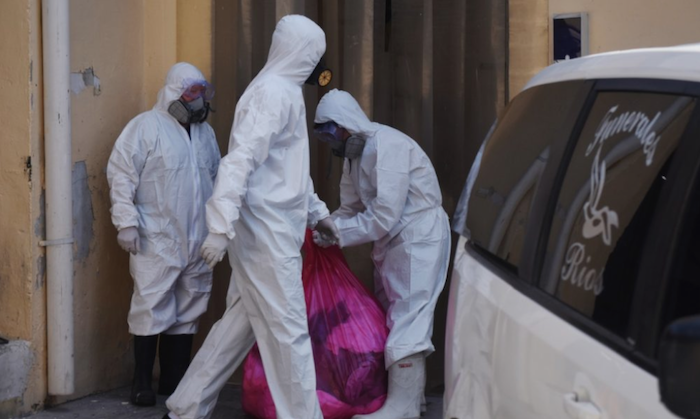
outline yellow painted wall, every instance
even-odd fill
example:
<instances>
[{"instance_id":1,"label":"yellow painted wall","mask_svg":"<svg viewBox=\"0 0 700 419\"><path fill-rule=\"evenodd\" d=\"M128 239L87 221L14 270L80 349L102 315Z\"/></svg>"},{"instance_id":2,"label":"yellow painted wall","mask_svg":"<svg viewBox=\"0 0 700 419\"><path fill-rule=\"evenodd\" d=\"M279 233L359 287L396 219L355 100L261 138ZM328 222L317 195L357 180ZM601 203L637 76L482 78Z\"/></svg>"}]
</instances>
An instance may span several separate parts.
<instances>
[{"instance_id":1,"label":"yellow painted wall","mask_svg":"<svg viewBox=\"0 0 700 419\"><path fill-rule=\"evenodd\" d=\"M76 392L71 399L94 392L128 384L131 378L133 362L132 342L126 321L133 283L128 270L128 254L117 246L116 231L111 222L109 192L105 171L114 142L126 124L136 115L151 108L171 66L178 61L188 61L196 65L209 77L211 70L212 50L211 33L211 1L127 0L100 2L89 0L71 0L71 71L75 75L90 69L99 80L99 88L92 86L72 95L72 114L74 178L74 214L77 220L86 220L76 239L81 245L75 249L75 304ZM86 180L79 179L74 174L83 163L86 168ZM86 198L76 202L76 195Z\"/></svg>"},{"instance_id":2,"label":"yellow painted wall","mask_svg":"<svg viewBox=\"0 0 700 419\"><path fill-rule=\"evenodd\" d=\"M28 297L32 292L30 278L31 269L30 246L30 206L29 179L25 169L25 160L30 154L30 130L31 120L29 111L31 99L29 67L31 62L29 38L30 18L26 5L19 2L11 2L3 6L3 12L0 16L0 50L14 60L0 59L0 96L15 99L0 101L0 108L3 123L2 152L0 156L0 236L0 287L0 307L3 307L3 314L0 318L0 335L11 338L29 340L31 336L31 311ZM23 33L22 37L17 37L15 33Z\"/></svg>"},{"instance_id":3,"label":"yellow painted wall","mask_svg":"<svg viewBox=\"0 0 700 419\"><path fill-rule=\"evenodd\" d=\"M700 2L693 0L680 0L667 3L647 0L509 0L509 90L511 98L518 93L531 77L551 63L551 18L557 14L584 12L588 13L589 27L589 54L624 49L675 45L689 43L700 42L700 26L697 22L700 11Z\"/></svg>"},{"instance_id":4,"label":"yellow painted wall","mask_svg":"<svg viewBox=\"0 0 700 419\"><path fill-rule=\"evenodd\" d=\"M3 2L0 24L0 112L3 116L2 151L0 155L0 316L0 337L29 342L32 353L27 357L32 366L23 395L15 400L0 400L0 417L14 416L42 407L45 401L56 403L129 384L133 367L132 342L126 321L133 284L128 269L128 255L118 247L109 211L109 190L105 174L108 158L115 140L130 119L153 106L169 68L177 61L188 60L200 68L209 77L213 68L212 0L185 1L157 0L128 0L112 1L70 0L71 73L73 81L89 82L87 86L72 84L72 121L74 216L74 249L75 393L69 397L49 398L46 387L46 315L44 249L37 243L44 238L43 201L43 119L41 43L41 0ZM31 156L31 170L26 164Z\"/></svg>"},{"instance_id":5,"label":"yellow painted wall","mask_svg":"<svg viewBox=\"0 0 700 419\"><path fill-rule=\"evenodd\" d=\"M29 367L26 376L26 388L21 388L23 395L16 399L0 401L0 417L4 412L25 411L43 403L46 385L45 320L44 251L37 243L43 238L41 181L42 175L42 122L40 80L41 76L40 29L40 4L38 0L31 0L23 2L3 2L0 18L0 111L3 128L1 139L2 147L0 154L0 266L0 336L12 340L30 341L30 353L24 360Z\"/></svg>"},{"instance_id":6,"label":"yellow painted wall","mask_svg":"<svg viewBox=\"0 0 700 419\"><path fill-rule=\"evenodd\" d=\"M75 78L90 68L97 79L93 85L71 93L74 173L74 222L81 223L82 228L75 231L74 261L75 375L75 394L56 402L127 384L130 378L133 361L131 342L126 322L132 286L128 268L128 255L119 248L116 241L116 231L111 223L109 193L105 172L112 145L126 123L137 114L145 110L142 96L145 62L145 17L141 0L123 0L119 2L97 2L86 0L72 0L70 4L71 72Z\"/></svg>"},{"instance_id":7,"label":"yellow painted wall","mask_svg":"<svg viewBox=\"0 0 700 419\"><path fill-rule=\"evenodd\" d=\"M624 49L675 45L700 41L700 26L697 21L700 16L700 2L693 0L676 0L669 2L646 0L549 0L550 17L555 14L578 12L587 12L589 17L589 36L590 54L594 53Z\"/></svg>"}]
</instances>

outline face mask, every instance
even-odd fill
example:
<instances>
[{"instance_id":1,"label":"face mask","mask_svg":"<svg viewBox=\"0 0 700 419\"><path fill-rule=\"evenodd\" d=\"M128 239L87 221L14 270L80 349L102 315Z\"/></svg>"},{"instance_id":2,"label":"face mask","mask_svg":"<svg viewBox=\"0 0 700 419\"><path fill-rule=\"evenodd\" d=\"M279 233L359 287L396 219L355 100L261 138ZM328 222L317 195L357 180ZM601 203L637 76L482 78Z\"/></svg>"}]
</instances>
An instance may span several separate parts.
<instances>
[{"instance_id":1,"label":"face mask","mask_svg":"<svg viewBox=\"0 0 700 419\"><path fill-rule=\"evenodd\" d=\"M305 82L305 84L314 85L318 85L322 87L327 86L330 82L332 78L332 71L327 67L326 67L324 58L322 57L319 62L316 66L311 74Z\"/></svg>"},{"instance_id":2,"label":"face mask","mask_svg":"<svg viewBox=\"0 0 700 419\"><path fill-rule=\"evenodd\" d=\"M341 157L347 158L351 160L356 159L362 156L363 151L366 141L367 140L359 136L353 135L346 140L344 145L343 156Z\"/></svg>"},{"instance_id":3,"label":"face mask","mask_svg":"<svg viewBox=\"0 0 700 419\"><path fill-rule=\"evenodd\" d=\"M208 102L204 102L204 100L201 96L190 102L186 102L181 98L171 103L167 111L177 120L182 124L199 123L203 122L206 119L211 108Z\"/></svg>"}]
</instances>

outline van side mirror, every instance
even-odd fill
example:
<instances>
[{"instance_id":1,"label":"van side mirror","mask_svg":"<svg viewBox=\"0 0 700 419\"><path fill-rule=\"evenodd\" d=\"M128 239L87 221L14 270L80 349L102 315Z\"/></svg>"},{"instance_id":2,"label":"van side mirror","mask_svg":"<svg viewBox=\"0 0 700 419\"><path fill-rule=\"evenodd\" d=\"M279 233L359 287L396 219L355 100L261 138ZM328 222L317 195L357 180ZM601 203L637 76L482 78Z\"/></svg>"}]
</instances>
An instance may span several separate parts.
<instances>
[{"instance_id":1,"label":"van side mirror","mask_svg":"<svg viewBox=\"0 0 700 419\"><path fill-rule=\"evenodd\" d=\"M661 400L671 412L683 418L700 418L700 316L693 316L680 319L673 322L665 330L661 341L659 353L659 383Z\"/></svg>"}]
</instances>

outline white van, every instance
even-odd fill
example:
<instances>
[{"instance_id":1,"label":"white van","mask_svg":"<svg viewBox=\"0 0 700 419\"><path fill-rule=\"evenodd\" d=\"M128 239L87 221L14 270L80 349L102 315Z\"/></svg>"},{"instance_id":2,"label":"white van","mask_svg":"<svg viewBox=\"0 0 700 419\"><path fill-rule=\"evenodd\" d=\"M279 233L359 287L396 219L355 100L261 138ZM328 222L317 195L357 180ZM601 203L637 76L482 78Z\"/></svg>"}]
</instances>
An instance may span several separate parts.
<instances>
[{"instance_id":1,"label":"white van","mask_svg":"<svg viewBox=\"0 0 700 419\"><path fill-rule=\"evenodd\" d=\"M626 418L631 419L700 418L700 44L684 46L605 53L554 64L538 74L506 108L484 143L470 175L456 215L456 229L460 234L450 289L447 328L444 415L445 419L495 419Z\"/></svg>"}]
</instances>

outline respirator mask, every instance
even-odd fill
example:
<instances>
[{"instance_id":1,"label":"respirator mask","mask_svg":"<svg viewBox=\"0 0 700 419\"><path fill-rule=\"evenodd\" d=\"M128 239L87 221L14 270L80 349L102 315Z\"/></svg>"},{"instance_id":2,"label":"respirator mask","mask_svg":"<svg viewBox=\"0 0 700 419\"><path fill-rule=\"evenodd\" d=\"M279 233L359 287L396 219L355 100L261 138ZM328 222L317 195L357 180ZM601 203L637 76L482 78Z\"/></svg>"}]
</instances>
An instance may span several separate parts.
<instances>
[{"instance_id":1,"label":"respirator mask","mask_svg":"<svg viewBox=\"0 0 700 419\"><path fill-rule=\"evenodd\" d=\"M342 158L354 159L358 158L362 155L366 140L358 135L352 135L346 139L343 139L344 134L344 130L334 122L330 121L322 124L315 124L314 129L314 133L318 140L329 144L333 155Z\"/></svg>"},{"instance_id":2,"label":"respirator mask","mask_svg":"<svg viewBox=\"0 0 700 419\"><path fill-rule=\"evenodd\" d=\"M168 113L173 116L176 120L182 124L200 123L205 121L210 111L214 111L211 107L209 101L213 97L214 93L213 87L205 81L193 81L195 82L185 81L187 87L179 99L172 102L168 108Z\"/></svg>"},{"instance_id":3,"label":"respirator mask","mask_svg":"<svg viewBox=\"0 0 700 419\"><path fill-rule=\"evenodd\" d=\"M314 85L318 85L322 87L327 86L330 82L332 78L332 72L325 64L324 56L322 57L310 75L305 82L305 84Z\"/></svg>"}]
</instances>

